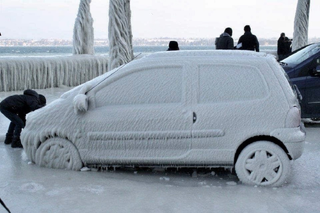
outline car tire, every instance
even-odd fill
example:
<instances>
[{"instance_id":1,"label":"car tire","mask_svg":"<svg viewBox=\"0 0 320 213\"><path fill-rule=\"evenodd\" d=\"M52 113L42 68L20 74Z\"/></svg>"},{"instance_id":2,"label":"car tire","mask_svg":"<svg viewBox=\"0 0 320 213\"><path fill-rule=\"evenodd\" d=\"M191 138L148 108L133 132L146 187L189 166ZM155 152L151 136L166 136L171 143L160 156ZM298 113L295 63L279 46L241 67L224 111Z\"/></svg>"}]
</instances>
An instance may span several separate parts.
<instances>
[{"instance_id":1,"label":"car tire","mask_svg":"<svg viewBox=\"0 0 320 213\"><path fill-rule=\"evenodd\" d=\"M69 141L65 139L61 138L50 138L44 142L40 145L36 152L35 163L40 166L59 169L79 170L82 168L83 164L80 157L79 153L76 147Z\"/></svg>"},{"instance_id":2,"label":"car tire","mask_svg":"<svg viewBox=\"0 0 320 213\"><path fill-rule=\"evenodd\" d=\"M284 184L289 176L290 175L291 167L290 161L287 155L281 147L271 142L267 141L258 141L250 144L242 150L239 156L235 165L235 169L238 177L241 182L245 184L253 185L266 186L280 186Z\"/></svg>"}]
</instances>

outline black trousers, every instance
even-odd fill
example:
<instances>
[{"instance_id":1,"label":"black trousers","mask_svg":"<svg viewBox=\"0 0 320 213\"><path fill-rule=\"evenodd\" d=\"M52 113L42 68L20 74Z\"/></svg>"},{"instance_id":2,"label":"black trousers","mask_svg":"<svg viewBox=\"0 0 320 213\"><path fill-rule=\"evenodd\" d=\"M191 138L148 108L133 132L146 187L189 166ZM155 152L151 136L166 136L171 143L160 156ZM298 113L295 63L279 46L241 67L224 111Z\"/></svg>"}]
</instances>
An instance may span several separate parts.
<instances>
[{"instance_id":1,"label":"black trousers","mask_svg":"<svg viewBox=\"0 0 320 213\"><path fill-rule=\"evenodd\" d=\"M25 119L23 115L23 118L17 114L10 111L10 109L5 108L0 105L0 109L1 113L11 121L9 127L7 131L7 134L12 135L17 137L21 137L20 136L22 129L23 128L25 127Z\"/></svg>"}]
</instances>

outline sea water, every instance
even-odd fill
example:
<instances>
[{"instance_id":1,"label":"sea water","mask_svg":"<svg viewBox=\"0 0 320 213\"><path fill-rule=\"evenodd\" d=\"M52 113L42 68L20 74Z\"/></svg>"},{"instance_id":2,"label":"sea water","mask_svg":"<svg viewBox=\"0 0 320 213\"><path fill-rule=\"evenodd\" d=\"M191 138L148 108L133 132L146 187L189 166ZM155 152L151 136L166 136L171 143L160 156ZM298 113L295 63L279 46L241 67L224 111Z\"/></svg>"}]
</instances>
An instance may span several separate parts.
<instances>
[{"instance_id":1,"label":"sea water","mask_svg":"<svg viewBox=\"0 0 320 213\"><path fill-rule=\"evenodd\" d=\"M71 56L73 48L72 46L14 46L10 47L0 47L0 57L45 57L66 56ZM134 46L133 49L135 55L142 53L149 53L161 51L166 51L168 47L166 46ZM180 50L214 50L216 46L180 46ZM97 46L93 49L95 49L95 55L104 55L108 56L109 48L108 46ZM277 46L260 46L260 51L264 52L265 51L269 52L276 51Z\"/></svg>"}]
</instances>

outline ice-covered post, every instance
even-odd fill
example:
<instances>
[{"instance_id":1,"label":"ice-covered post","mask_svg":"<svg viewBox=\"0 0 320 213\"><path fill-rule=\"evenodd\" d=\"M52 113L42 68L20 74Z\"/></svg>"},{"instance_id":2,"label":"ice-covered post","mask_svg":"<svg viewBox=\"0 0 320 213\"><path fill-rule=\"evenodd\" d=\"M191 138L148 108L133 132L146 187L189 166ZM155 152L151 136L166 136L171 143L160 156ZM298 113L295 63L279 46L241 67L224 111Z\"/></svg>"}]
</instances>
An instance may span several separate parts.
<instances>
[{"instance_id":1,"label":"ice-covered post","mask_svg":"<svg viewBox=\"0 0 320 213\"><path fill-rule=\"evenodd\" d=\"M309 20L310 0L298 0L294 23L294 30L292 48L293 51L308 44L308 32Z\"/></svg>"},{"instance_id":2,"label":"ice-covered post","mask_svg":"<svg viewBox=\"0 0 320 213\"><path fill-rule=\"evenodd\" d=\"M109 53L109 60L108 69L110 70L117 67L121 65L129 62L133 59L132 38L131 19L130 0L109 0L109 25L108 29L109 47L110 48Z\"/></svg>"},{"instance_id":3,"label":"ice-covered post","mask_svg":"<svg viewBox=\"0 0 320 213\"><path fill-rule=\"evenodd\" d=\"M94 54L94 37L93 20L91 16L90 7L91 0L80 0L80 3L77 17L75 21L73 36L73 54Z\"/></svg>"}]
</instances>

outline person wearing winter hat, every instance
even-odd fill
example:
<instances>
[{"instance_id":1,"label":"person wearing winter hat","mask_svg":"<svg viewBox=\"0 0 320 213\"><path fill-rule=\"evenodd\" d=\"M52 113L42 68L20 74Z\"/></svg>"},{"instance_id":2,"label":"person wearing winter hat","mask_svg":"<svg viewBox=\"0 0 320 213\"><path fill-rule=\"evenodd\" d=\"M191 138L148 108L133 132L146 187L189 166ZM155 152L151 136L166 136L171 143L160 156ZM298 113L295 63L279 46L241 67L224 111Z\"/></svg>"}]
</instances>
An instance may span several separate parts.
<instances>
[{"instance_id":1,"label":"person wearing winter hat","mask_svg":"<svg viewBox=\"0 0 320 213\"><path fill-rule=\"evenodd\" d=\"M0 112L11 121L7 132L5 140L5 144L11 144L11 148L23 148L20 140L20 134L25 125L26 120L25 118L27 113L38 109L46 105L46 99L44 95L39 94L35 91L30 89L26 89L22 95L13 95L6 98L0 103Z\"/></svg>"},{"instance_id":2,"label":"person wearing winter hat","mask_svg":"<svg viewBox=\"0 0 320 213\"><path fill-rule=\"evenodd\" d=\"M170 41L169 43L169 47L167 51L174 51L179 50L178 42L176 41Z\"/></svg>"}]
</instances>

